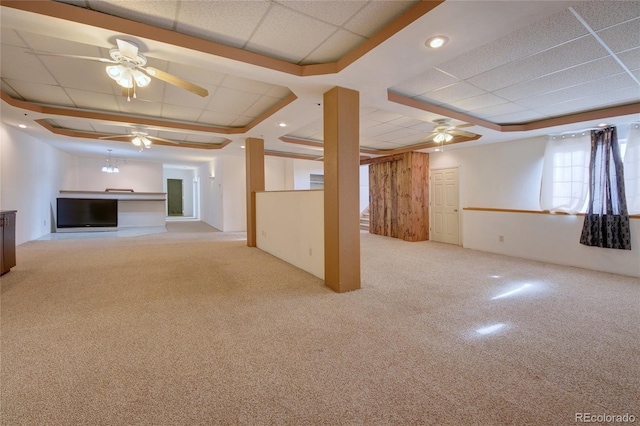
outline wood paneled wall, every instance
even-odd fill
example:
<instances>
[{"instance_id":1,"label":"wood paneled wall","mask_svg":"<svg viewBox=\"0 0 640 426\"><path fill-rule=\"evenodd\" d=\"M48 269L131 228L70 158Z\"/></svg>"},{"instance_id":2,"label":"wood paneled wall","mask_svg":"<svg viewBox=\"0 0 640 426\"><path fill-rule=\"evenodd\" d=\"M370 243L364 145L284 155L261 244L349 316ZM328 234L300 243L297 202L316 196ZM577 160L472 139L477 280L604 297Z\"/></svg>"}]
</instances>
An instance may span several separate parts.
<instances>
[{"instance_id":1,"label":"wood paneled wall","mask_svg":"<svg viewBox=\"0 0 640 426\"><path fill-rule=\"evenodd\" d=\"M398 238L408 241L423 241L429 239L428 208L429 198L428 185L429 158L427 153L410 152L400 155L390 156L387 161L378 162L369 166L370 210L370 233Z\"/></svg>"}]
</instances>

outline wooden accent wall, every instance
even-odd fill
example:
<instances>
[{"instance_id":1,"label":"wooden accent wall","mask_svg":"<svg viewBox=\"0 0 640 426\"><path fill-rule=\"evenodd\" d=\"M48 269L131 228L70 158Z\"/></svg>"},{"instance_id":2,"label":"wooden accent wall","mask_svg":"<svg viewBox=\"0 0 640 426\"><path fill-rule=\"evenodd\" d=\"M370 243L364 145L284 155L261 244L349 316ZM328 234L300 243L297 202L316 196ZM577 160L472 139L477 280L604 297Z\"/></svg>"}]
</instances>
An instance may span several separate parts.
<instances>
[{"instance_id":1,"label":"wooden accent wall","mask_svg":"<svg viewBox=\"0 0 640 426\"><path fill-rule=\"evenodd\" d=\"M429 199L428 175L429 169L429 158L427 153L410 152L400 155L390 156L387 161L369 165L370 211L370 233L398 238L408 241L423 241L429 239L428 207Z\"/></svg>"}]
</instances>

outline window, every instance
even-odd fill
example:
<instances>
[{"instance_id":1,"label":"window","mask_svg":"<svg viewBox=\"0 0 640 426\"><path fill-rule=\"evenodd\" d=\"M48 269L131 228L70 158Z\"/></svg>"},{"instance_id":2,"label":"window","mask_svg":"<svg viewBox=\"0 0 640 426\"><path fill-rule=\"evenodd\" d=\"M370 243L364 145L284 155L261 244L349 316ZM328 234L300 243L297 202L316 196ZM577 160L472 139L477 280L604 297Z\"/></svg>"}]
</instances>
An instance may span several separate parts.
<instances>
[{"instance_id":1,"label":"window","mask_svg":"<svg viewBox=\"0 0 640 426\"><path fill-rule=\"evenodd\" d=\"M550 137L545 148L540 199L540 205L542 210L554 212L564 212L572 214L585 212L589 195L589 168L591 145L591 136L589 131L581 134ZM628 214L640 214L640 124L631 124L627 138L619 140L620 150L624 165L625 187Z\"/></svg>"},{"instance_id":2,"label":"window","mask_svg":"<svg viewBox=\"0 0 640 426\"><path fill-rule=\"evenodd\" d=\"M621 143L621 148L623 159L625 179L625 189L628 213L631 214L640 214L640 125L635 124L631 126L624 148Z\"/></svg>"},{"instance_id":3,"label":"window","mask_svg":"<svg viewBox=\"0 0 640 426\"><path fill-rule=\"evenodd\" d=\"M550 137L546 145L543 167L540 202L541 209L556 212L564 212L574 214L585 210L588 195L589 183L589 167L591 143L589 132L565 137Z\"/></svg>"}]
</instances>

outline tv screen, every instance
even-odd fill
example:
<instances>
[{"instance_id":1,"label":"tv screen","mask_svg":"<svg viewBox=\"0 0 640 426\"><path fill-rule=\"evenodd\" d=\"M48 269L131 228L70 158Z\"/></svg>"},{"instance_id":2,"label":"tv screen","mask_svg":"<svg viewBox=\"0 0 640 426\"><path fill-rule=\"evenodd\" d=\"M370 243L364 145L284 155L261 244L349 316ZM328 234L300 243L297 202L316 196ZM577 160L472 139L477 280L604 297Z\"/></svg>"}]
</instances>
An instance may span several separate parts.
<instances>
[{"instance_id":1,"label":"tv screen","mask_svg":"<svg viewBox=\"0 0 640 426\"><path fill-rule=\"evenodd\" d=\"M117 227L118 223L117 204L117 200L113 199L92 199L70 198L57 198L57 228L64 228L87 227Z\"/></svg>"}]
</instances>

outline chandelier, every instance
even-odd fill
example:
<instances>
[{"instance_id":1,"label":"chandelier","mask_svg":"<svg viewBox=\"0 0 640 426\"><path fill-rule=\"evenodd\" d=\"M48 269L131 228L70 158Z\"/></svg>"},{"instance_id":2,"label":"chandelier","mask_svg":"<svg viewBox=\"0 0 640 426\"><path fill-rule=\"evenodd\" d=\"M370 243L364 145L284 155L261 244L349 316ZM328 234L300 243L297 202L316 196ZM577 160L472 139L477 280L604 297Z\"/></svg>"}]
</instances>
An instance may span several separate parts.
<instances>
[{"instance_id":1,"label":"chandelier","mask_svg":"<svg viewBox=\"0 0 640 426\"><path fill-rule=\"evenodd\" d=\"M105 161L105 165L102 167L101 171L107 173L119 173L119 167L118 169L117 159L114 160L111 155L111 149L109 149L109 154Z\"/></svg>"}]
</instances>

